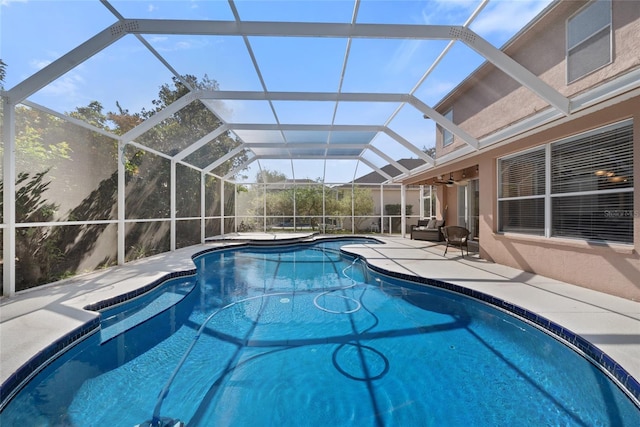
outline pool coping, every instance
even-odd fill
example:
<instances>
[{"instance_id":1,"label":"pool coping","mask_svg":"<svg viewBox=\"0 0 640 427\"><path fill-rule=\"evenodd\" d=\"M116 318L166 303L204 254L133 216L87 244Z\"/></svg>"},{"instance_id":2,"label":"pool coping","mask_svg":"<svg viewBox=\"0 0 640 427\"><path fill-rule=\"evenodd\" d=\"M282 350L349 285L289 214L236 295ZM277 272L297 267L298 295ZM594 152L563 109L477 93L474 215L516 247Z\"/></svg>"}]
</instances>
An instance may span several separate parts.
<instances>
[{"instance_id":1,"label":"pool coping","mask_svg":"<svg viewBox=\"0 0 640 427\"><path fill-rule=\"evenodd\" d=\"M12 298L3 298L0 305L0 338L3 344L0 349L4 367L0 373L0 411L26 382L58 355L84 338L99 330L99 316L95 311L135 298L174 278L195 274L193 259L207 252L230 249L241 246L264 246L266 239L251 240L239 239L235 242L226 240L195 246L134 263L131 267L147 265L150 269L171 266L173 262L165 262L167 258L180 258L181 271L166 271L162 269L150 280L145 280L146 275L134 275L123 280L107 281L110 285L109 292L96 292L104 289L105 283L93 290L89 290L79 298L71 298L72 306L84 314L75 318L75 322L64 322L56 327L57 335L53 340L32 342L12 364L12 372L7 375L5 361L6 336L21 336L25 332L14 330L18 324L30 323L29 327L34 328L32 321L38 322L35 313L50 306L28 311L18 316L19 322L10 314L4 317L5 309L17 300L26 301L27 308L30 297L38 298L50 290L85 282L95 282L95 274L75 278L22 293ZM637 357L625 365L619 363L615 345L606 352L579 334L573 331L574 327L548 317L526 307L526 301L512 301L488 292L452 282L424 276L416 269L425 259L454 261L459 269L461 263L482 262L485 266L493 266L502 271L509 268L474 258L461 259L456 255L441 256L435 252L441 250L437 245L394 237L374 235L369 237L380 241L386 245L374 245L360 244L343 247L342 252L364 260L370 269L381 274L440 288L472 297L523 318L570 345L591 359L593 363L611 376L640 407L640 385L638 381L640 370L640 351L636 352ZM326 239L332 240L349 238L355 236L335 236L314 235L283 239L278 244L287 245ZM620 299L619 303L632 306L631 313L636 327L635 331L640 331L640 303ZM403 263L391 256L382 254L386 250L394 254L396 249L406 254ZM577 286L542 278L544 282L553 282L556 287L570 287L573 295ZM541 276L531 275L530 279L540 280ZM112 269L126 269L128 264ZM610 313L623 315L614 309ZM56 301L62 305L70 301ZM512 280L511 284L525 283ZM455 265L449 264L445 267L450 269ZM607 295L608 300L617 298ZM93 302L85 303L95 296ZM275 243L273 239L269 239L268 243ZM21 348L14 345L9 349ZM584 289L588 293L596 292Z\"/></svg>"}]
</instances>

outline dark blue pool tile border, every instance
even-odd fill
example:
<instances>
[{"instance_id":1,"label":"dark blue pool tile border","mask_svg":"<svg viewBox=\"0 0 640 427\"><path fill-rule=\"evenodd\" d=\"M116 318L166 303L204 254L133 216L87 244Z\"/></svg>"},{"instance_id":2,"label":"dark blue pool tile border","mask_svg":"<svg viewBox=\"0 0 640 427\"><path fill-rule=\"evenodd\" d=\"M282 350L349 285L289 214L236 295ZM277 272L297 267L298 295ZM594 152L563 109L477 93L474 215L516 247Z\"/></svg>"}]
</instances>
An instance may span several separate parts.
<instances>
[{"instance_id":1,"label":"dark blue pool tile border","mask_svg":"<svg viewBox=\"0 0 640 427\"><path fill-rule=\"evenodd\" d=\"M315 235L293 239L273 240L259 240L233 241L233 244L214 247L205 249L194 254L190 257L194 260L200 256L218 251L227 251L240 248L251 247L277 246L281 247L290 246L310 245L325 241L338 241L343 240L347 241L362 240L359 244L368 243L364 241L374 241L380 243L384 243L374 237L368 236L364 237L360 236L345 235L341 236L321 236ZM224 243L230 243L228 240Z\"/></svg>"},{"instance_id":2,"label":"dark blue pool tile border","mask_svg":"<svg viewBox=\"0 0 640 427\"><path fill-rule=\"evenodd\" d=\"M516 315L542 328L551 334L570 344L579 350L617 381L635 399L636 403L640 402L640 383L611 357L584 338L568 329L540 315L507 301L479 291L443 281L386 270L369 264L364 258L357 256L365 261L369 269L381 274L403 280L427 285L465 295L497 307ZM353 256L355 255L343 250L348 255Z\"/></svg>"},{"instance_id":3,"label":"dark blue pool tile border","mask_svg":"<svg viewBox=\"0 0 640 427\"><path fill-rule=\"evenodd\" d=\"M196 275L196 269L192 269L190 270L180 271L169 273L154 281L144 286L123 294L97 302L88 305L83 308L86 310L95 311L99 311L130 300L142 295L154 289L164 283L168 281L176 278L192 276Z\"/></svg>"},{"instance_id":4,"label":"dark blue pool tile border","mask_svg":"<svg viewBox=\"0 0 640 427\"><path fill-rule=\"evenodd\" d=\"M8 378L0 387L0 410L8 401L30 377L40 370L58 354L68 347L74 344L83 338L94 332L99 328L100 323L99 316L74 329L67 335L58 339L35 355Z\"/></svg>"},{"instance_id":5,"label":"dark blue pool tile border","mask_svg":"<svg viewBox=\"0 0 640 427\"><path fill-rule=\"evenodd\" d=\"M10 399L30 378L46 366L54 357L90 334L98 330L100 325L100 316L96 317L75 329L65 336L57 340L35 355L8 378L0 387L0 409L4 408ZM169 273L156 280L142 287L120 295L87 305L83 309L91 311L99 311L130 300L142 295L175 278L192 276L196 274L196 269Z\"/></svg>"}]
</instances>

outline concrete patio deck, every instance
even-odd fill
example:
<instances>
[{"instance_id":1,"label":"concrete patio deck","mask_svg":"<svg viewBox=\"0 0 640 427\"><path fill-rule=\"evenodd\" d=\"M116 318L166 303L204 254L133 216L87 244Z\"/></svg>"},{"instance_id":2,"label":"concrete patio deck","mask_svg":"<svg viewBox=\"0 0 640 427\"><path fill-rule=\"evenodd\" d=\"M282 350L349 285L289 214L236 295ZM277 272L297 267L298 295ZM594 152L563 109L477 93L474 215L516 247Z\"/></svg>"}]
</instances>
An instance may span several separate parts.
<instances>
[{"instance_id":1,"label":"concrete patio deck","mask_svg":"<svg viewBox=\"0 0 640 427\"><path fill-rule=\"evenodd\" d=\"M348 246L347 251L363 257L373 266L392 272L434 279L476 290L504 300L540 315L579 335L607 354L636 379L640 380L640 303L601 293L479 259L477 255L461 257L459 248L453 248L443 257L443 245L397 237L375 235L384 245L362 244ZM227 239L190 247L84 275L20 293L13 297L0 299L0 383L4 384L22 366L46 348L88 322L94 321L99 314L82 309L87 305L118 296L147 285L172 272L194 269L191 255L210 248L236 244L233 239L241 241L246 239L273 240L275 236L268 234L262 239L258 236L231 236ZM301 239L310 237L302 234Z\"/></svg>"}]
</instances>

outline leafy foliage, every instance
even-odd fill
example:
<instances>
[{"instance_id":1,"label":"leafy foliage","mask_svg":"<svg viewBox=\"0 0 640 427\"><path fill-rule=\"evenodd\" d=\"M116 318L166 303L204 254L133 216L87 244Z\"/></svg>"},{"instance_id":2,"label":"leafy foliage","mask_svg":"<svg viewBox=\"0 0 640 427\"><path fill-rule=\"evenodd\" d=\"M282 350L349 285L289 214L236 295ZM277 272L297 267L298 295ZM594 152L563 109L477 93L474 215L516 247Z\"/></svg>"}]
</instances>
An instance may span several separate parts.
<instances>
[{"instance_id":1,"label":"leafy foliage","mask_svg":"<svg viewBox=\"0 0 640 427\"><path fill-rule=\"evenodd\" d=\"M6 64L1 58L0 60L0 88L4 87L3 86L4 80L6 76Z\"/></svg>"},{"instance_id":2,"label":"leafy foliage","mask_svg":"<svg viewBox=\"0 0 640 427\"><path fill-rule=\"evenodd\" d=\"M16 109L16 169L21 172L16 182L16 213L18 222L95 221L115 218L117 214L117 141L100 133L89 130L35 109L21 106ZM93 265L112 265L115 261L115 225L85 224L48 227L20 227L17 232L16 249L18 260L16 267L17 290L69 276L87 265L87 259L91 256ZM127 218L165 218L169 216L170 182L170 161L128 144L124 150L126 178ZM195 89L218 90L217 82L205 76L201 81L193 76L185 76L161 87L152 109L133 113L116 102L116 112L107 112L96 100L67 114L113 134L122 135L188 93L187 85ZM201 101L194 101L141 136L137 141L172 156L221 125L220 120ZM168 221L126 224L127 259L131 259L168 250L169 242ZM200 173L178 164L177 173L177 215L200 216ZM240 144L227 132L190 156L189 160L204 167ZM178 229L178 244L190 244L199 240L199 221L180 221ZM206 212L210 215L220 211L220 184L216 178L208 177L205 184L208 191L219 194L207 197ZM244 162L246 157L240 155L216 169L225 173ZM233 191L227 190L226 213L233 211ZM5 64L0 61L0 77L4 78ZM78 199L74 206L68 201Z\"/></svg>"}]
</instances>

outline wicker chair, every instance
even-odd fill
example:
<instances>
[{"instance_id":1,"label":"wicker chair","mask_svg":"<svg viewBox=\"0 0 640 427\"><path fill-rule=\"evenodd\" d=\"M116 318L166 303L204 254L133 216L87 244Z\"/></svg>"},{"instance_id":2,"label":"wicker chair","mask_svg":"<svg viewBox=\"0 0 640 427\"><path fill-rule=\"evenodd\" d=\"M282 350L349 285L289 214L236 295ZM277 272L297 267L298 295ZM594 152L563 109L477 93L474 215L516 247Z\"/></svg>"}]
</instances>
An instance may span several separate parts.
<instances>
[{"instance_id":1,"label":"wicker chair","mask_svg":"<svg viewBox=\"0 0 640 427\"><path fill-rule=\"evenodd\" d=\"M468 248L467 249L467 255L469 255L468 243L468 239L470 234L469 230L463 227L459 226L446 226L443 230L443 234L445 238L446 242L446 246L444 254L445 256L449 245L455 246L459 246L462 253L462 257L464 257L464 247Z\"/></svg>"}]
</instances>

